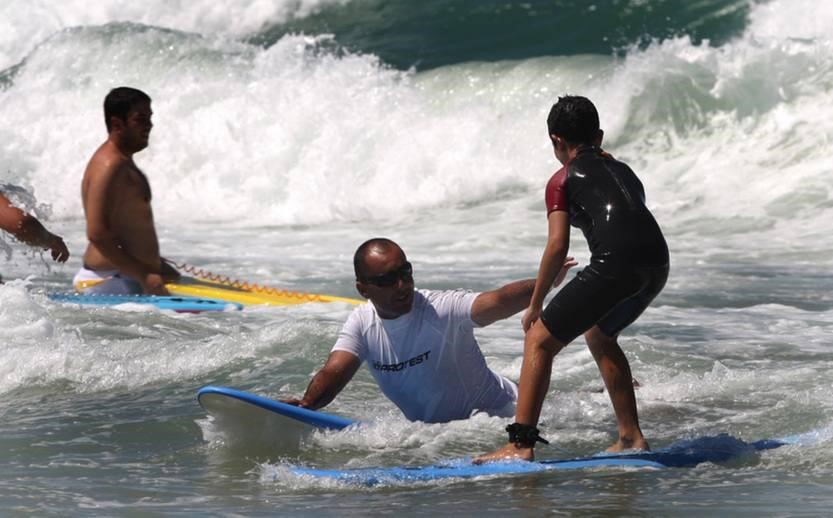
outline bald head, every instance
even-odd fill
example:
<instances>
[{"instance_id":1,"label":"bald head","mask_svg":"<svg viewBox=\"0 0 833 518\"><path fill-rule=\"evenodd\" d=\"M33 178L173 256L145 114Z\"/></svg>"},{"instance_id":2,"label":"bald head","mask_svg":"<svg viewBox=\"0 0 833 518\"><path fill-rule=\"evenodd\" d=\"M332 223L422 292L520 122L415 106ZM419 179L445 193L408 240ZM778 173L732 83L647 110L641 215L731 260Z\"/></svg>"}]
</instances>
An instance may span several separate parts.
<instances>
[{"instance_id":1,"label":"bald head","mask_svg":"<svg viewBox=\"0 0 833 518\"><path fill-rule=\"evenodd\" d=\"M386 255L392 253L400 254L404 257L404 253L398 244L388 238L373 238L366 241L359 246L354 255L354 269L357 281L365 278L367 271L367 258L373 254Z\"/></svg>"}]
</instances>

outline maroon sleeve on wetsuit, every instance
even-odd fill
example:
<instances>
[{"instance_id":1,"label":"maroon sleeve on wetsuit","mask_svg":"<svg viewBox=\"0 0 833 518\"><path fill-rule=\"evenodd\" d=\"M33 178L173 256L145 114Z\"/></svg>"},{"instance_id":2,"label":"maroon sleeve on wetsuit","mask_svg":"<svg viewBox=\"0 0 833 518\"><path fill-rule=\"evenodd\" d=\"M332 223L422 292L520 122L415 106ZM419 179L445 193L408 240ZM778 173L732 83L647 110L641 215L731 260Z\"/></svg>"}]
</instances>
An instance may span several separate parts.
<instances>
[{"instance_id":1,"label":"maroon sleeve on wetsuit","mask_svg":"<svg viewBox=\"0 0 833 518\"><path fill-rule=\"evenodd\" d=\"M552 176L548 182L545 192L545 201L548 215L554 211L560 210L564 211L568 210L568 205L566 189L566 167L563 167Z\"/></svg>"}]
</instances>

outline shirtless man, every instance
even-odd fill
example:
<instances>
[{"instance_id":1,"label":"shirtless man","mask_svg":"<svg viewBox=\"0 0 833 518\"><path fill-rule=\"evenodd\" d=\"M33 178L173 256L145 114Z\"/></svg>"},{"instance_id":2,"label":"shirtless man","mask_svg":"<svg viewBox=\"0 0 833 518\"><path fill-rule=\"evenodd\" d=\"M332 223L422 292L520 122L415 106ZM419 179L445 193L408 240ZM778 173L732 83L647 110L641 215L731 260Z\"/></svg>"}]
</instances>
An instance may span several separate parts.
<instances>
[{"instance_id":1,"label":"shirtless man","mask_svg":"<svg viewBox=\"0 0 833 518\"><path fill-rule=\"evenodd\" d=\"M147 179L133 161L133 155L147 147L152 123L151 99L144 92L128 87L119 87L110 91L104 101L104 112L108 138L96 151L87 165L82 183L82 198L86 217L88 245L83 258L84 264L74 279L75 289L85 293L108 294L139 294L168 295L163 283L177 279L180 274L161 259L151 206L151 191Z\"/></svg>"}]
</instances>

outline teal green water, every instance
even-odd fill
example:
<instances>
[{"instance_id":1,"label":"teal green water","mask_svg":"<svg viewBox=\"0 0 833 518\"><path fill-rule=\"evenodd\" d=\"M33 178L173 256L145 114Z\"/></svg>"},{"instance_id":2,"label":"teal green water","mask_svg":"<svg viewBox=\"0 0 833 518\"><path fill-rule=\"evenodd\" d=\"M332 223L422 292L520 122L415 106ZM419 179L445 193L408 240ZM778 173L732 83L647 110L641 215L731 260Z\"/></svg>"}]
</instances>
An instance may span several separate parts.
<instances>
[{"instance_id":1,"label":"teal green water","mask_svg":"<svg viewBox=\"0 0 833 518\"><path fill-rule=\"evenodd\" d=\"M706 0L702 1L668 0L641 2L630 0L606 0L595 2L576 0L534 0L519 2L496 0L433 0L414 2L403 0L357 0L346 4L329 6L314 15L272 26L249 38L254 43L270 46L288 33L333 34L338 44L349 51L373 54L389 65L403 69L414 67L419 70L472 61L516 60L544 56L565 56L583 54L614 54L655 41L686 35L696 44L705 40L714 45L719 45L740 34L745 26L750 4L748 0Z\"/></svg>"}]
</instances>

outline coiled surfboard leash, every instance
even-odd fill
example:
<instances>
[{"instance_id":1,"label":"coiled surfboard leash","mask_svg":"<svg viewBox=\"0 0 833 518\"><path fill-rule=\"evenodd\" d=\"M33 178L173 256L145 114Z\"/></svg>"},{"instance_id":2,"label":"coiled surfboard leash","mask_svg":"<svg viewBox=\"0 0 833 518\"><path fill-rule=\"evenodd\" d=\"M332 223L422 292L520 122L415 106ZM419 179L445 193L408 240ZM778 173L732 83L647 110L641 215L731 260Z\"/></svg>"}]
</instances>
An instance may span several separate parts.
<instances>
[{"instance_id":1,"label":"coiled surfboard leash","mask_svg":"<svg viewBox=\"0 0 833 518\"><path fill-rule=\"evenodd\" d=\"M180 263L170 259L162 258L163 261L173 266L180 271L188 273L197 278L207 280L222 285L248 292L285 298L288 298L311 302L327 302L327 300L318 294L280 289L240 280L225 275L219 274L185 263Z\"/></svg>"}]
</instances>

